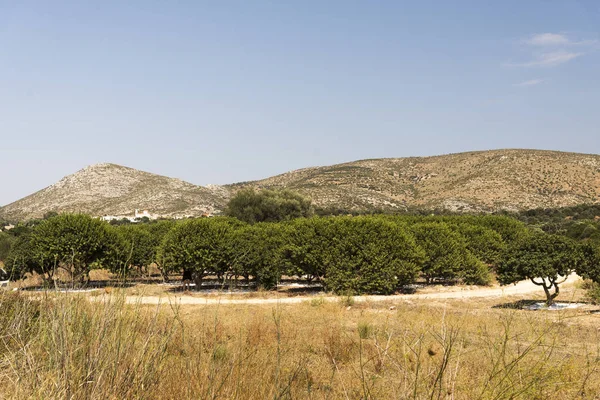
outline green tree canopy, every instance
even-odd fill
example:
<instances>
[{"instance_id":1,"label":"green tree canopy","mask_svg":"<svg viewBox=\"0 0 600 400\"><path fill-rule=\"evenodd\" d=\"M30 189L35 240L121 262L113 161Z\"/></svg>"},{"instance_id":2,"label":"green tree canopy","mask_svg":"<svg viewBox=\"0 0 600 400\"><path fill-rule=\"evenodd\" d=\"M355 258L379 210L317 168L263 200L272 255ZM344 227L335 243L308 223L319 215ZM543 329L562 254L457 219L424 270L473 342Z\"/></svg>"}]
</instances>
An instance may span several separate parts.
<instances>
[{"instance_id":1,"label":"green tree canopy","mask_svg":"<svg viewBox=\"0 0 600 400\"><path fill-rule=\"evenodd\" d=\"M467 249L477 258L489 265L495 266L500 260L502 255L506 248L506 244L499 233L489 228L482 226L465 223L450 226L464 237Z\"/></svg>"},{"instance_id":2,"label":"green tree canopy","mask_svg":"<svg viewBox=\"0 0 600 400\"><path fill-rule=\"evenodd\" d=\"M19 279L25 276L26 273L32 273L34 272L40 275L45 279L51 276L53 270L53 263L42 264L41 259L34 252L35 250L32 244L31 238L31 234L23 234L16 238L12 244L10 251L4 261L5 269L8 273L11 279Z\"/></svg>"},{"instance_id":3,"label":"green tree canopy","mask_svg":"<svg viewBox=\"0 0 600 400\"><path fill-rule=\"evenodd\" d=\"M323 233L323 246L326 275L324 279L327 288L337 293L379 293L386 294L393 293L401 285L405 285L413 282L417 276L424 259L423 251L416 244L412 236L395 223L378 218L360 217L336 217L328 220Z\"/></svg>"},{"instance_id":4,"label":"green tree canopy","mask_svg":"<svg viewBox=\"0 0 600 400\"><path fill-rule=\"evenodd\" d=\"M153 243L153 257L152 262L155 263L161 274L164 281L168 281L168 271L164 267L162 256L160 249L166 235L173 229L176 224L176 220L157 220L141 226L150 233Z\"/></svg>"},{"instance_id":5,"label":"green tree canopy","mask_svg":"<svg viewBox=\"0 0 600 400\"><path fill-rule=\"evenodd\" d=\"M145 270L143 268L148 266L153 263L155 259L156 245L155 237L145 225L140 225L132 224L130 225L120 225L112 228L118 233L122 241L124 258L124 268L123 273L127 273L132 267L137 267L141 273Z\"/></svg>"},{"instance_id":6,"label":"green tree canopy","mask_svg":"<svg viewBox=\"0 0 600 400\"><path fill-rule=\"evenodd\" d=\"M329 248L331 239L329 229L332 219L328 218L302 218L291 221L286 224L284 243L282 249L283 259L286 265L286 274L291 276L295 275L300 276L305 276L310 280L315 278L321 280L326 274L326 258Z\"/></svg>"},{"instance_id":7,"label":"green tree canopy","mask_svg":"<svg viewBox=\"0 0 600 400\"><path fill-rule=\"evenodd\" d=\"M251 275L260 287L267 289L272 289L276 287L281 277L283 270L282 250L284 241L284 226L280 224L270 223L259 223L252 225L248 225L235 230L230 237L229 250L230 248L230 258L232 265L232 273L236 276L244 276L247 280Z\"/></svg>"},{"instance_id":8,"label":"green tree canopy","mask_svg":"<svg viewBox=\"0 0 600 400\"><path fill-rule=\"evenodd\" d=\"M237 220L223 217L210 218L191 219L176 224L165 236L160 251L160 256L165 269L169 271L181 271L188 270L192 272L196 284L200 285L203 278L209 274L223 275L228 268L228 253L229 247L227 243L231 231L242 224Z\"/></svg>"},{"instance_id":9,"label":"green tree canopy","mask_svg":"<svg viewBox=\"0 0 600 400\"><path fill-rule=\"evenodd\" d=\"M298 194L287 190L264 190L256 191L250 188L239 191L229 202L226 209L226 215L233 217L250 224L261 222L274 222L293 219L293 218L308 217L312 215L313 211L310 200L305 198Z\"/></svg>"},{"instance_id":10,"label":"green tree canopy","mask_svg":"<svg viewBox=\"0 0 600 400\"><path fill-rule=\"evenodd\" d=\"M577 273L581 276L586 279L590 279L596 283L600 283L600 243L592 241L587 241L581 245L581 248L583 256L583 262L579 266Z\"/></svg>"},{"instance_id":11,"label":"green tree canopy","mask_svg":"<svg viewBox=\"0 0 600 400\"><path fill-rule=\"evenodd\" d=\"M0 261L6 261L6 260L9 255L12 245L15 241L15 237L3 232L0 232Z\"/></svg>"},{"instance_id":12,"label":"green tree canopy","mask_svg":"<svg viewBox=\"0 0 600 400\"><path fill-rule=\"evenodd\" d=\"M43 221L33 229L31 240L33 251L38 263L45 266L54 265L68 271L74 279L89 279L89 271L93 268L106 267L113 269L122 255L122 250L119 246L119 241L116 233L104 222L83 214L62 214ZM103 265L104 262L112 265Z\"/></svg>"},{"instance_id":13,"label":"green tree canopy","mask_svg":"<svg viewBox=\"0 0 600 400\"><path fill-rule=\"evenodd\" d=\"M498 266L498 278L501 284L510 284L527 279L543 288L546 295L546 304L551 305L559 293L559 285L574 271L580 269L584 261L584 257L579 245L569 238L537 232L531 232L513 243L507 250ZM550 292L553 288L554 293Z\"/></svg>"},{"instance_id":14,"label":"green tree canopy","mask_svg":"<svg viewBox=\"0 0 600 400\"><path fill-rule=\"evenodd\" d=\"M437 279L453 281L461 278L465 283L478 284L489 283L489 272L475 256L469 252L465 238L444 222L427 222L413 225L411 229L417 243L425 252L425 260L422 270L423 275L429 283Z\"/></svg>"}]
</instances>

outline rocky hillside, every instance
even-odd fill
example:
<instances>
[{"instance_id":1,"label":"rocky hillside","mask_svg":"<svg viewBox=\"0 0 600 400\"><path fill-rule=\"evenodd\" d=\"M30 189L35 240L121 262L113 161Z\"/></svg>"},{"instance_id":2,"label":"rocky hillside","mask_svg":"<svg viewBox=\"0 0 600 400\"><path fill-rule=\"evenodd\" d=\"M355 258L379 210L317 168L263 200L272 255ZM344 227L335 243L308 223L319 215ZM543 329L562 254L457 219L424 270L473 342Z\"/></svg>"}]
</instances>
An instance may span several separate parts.
<instances>
[{"instance_id":1,"label":"rocky hillside","mask_svg":"<svg viewBox=\"0 0 600 400\"><path fill-rule=\"evenodd\" d=\"M288 188L310 197L317 206L359 210L364 209L442 208L458 211L477 211L518 210L542 207L557 207L600 202L600 156L550 151L526 150L496 150L453 154L438 156L364 160L325 167L306 168L254 182L247 182L230 186L234 190L248 186L263 188Z\"/></svg>"},{"instance_id":2,"label":"rocky hillside","mask_svg":"<svg viewBox=\"0 0 600 400\"><path fill-rule=\"evenodd\" d=\"M7 219L14 220L37 218L50 211L61 212L81 212L96 216L111 215L132 215L135 209L147 210L151 213L167 217L199 216L205 213L214 213L222 209L226 203L228 192L220 187L201 187L180 180L157 175L113 164L97 164L83 169L40 191L6 206L0 209L0 215Z\"/></svg>"},{"instance_id":3,"label":"rocky hillside","mask_svg":"<svg viewBox=\"0 0 600 400\"><path fill-rule=\"evenodd\" d=\"M356 210L422 208L442 208L458 211L476 211L519 210L543 207L558 207L589 203L600 203L600 156L549 151L527 150L496 150L427 157L364 160L324 167L306 168L258 181L222 186L201 187L182 181L112 164L93 165L65 178L56 184L0 209L0 216L11 220L41 217L48 211L83 212L98 216L132 214L134 209L148 209L150 213L168 217L194 216L222 211L231 194L244 187L267 188L285 188L297 191L311 198L316 206Z\"/></svg>"}]
</instances>

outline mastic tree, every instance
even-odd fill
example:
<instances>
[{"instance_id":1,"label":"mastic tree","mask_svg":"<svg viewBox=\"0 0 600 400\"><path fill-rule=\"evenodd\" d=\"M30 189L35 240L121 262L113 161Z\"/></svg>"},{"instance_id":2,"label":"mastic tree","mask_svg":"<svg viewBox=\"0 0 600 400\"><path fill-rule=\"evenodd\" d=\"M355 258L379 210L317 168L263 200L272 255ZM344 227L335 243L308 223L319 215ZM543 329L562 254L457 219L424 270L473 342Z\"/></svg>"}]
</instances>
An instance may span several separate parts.
<instances>
[{"instance_id":1,"label":"mastic tree","mask_svg":"<svg viewBox=\"0 0 600 400\"><path fill-rule=\"evenodd\" d=\"M83 214L62 214L43 221L33 229L31 236L31 245L38 263L45 266L54 265L69 272L73 280L89 280L89 271L94 268L106 267L110 269L115 268L114 263L119 262L119 257L122 253L121 249L116 248L119 244L116 233L112 231L107 223Z\"/></svg>"},{"instance_id":2,"label":"mastic tree","mask_svg":"<svg viewBox=\"0 0 600 400\"><path fill-rule=\"evenodd\" d=\"M125 261L126 267L124 272L128 272L133 267L137 267L140 273L144 274L144 269L154 262L156 249L155 239L150 231L146 227L146 225L140 225L132 224L130 225L123 225L112 227L119 235L123 241Z\"/></svg>"},{"instance_id":3,"label":"mastic tree","mask_svg":"<svg viewBox=\"0 0 600 400\"><path fill-rule=\"evenodd\" d=\"M9 254L13 243L14 243L15 239L15 237L3 232L0 232L0 261L5 261Z\"/></svg>"},{"instance_id":4,"label":"mastic tree","mask_svg":"<svg viewBox=\"0 0 600 400\"><path fill-rule=\"evenodd\" d=\"M158 220L141 226L149 232L150 232L153 243L152 262L156 265L160 272L165 283L169 280L168 271L164 267L162 256L160 249L165 236L173 229L177 222L174 220Z\"/></svg>"},{"instance_id":5,"label":"mastic tree","mask_svg":"<svg viewBox=\"0 0 600 400\"><path fill-rule=\"evenodd\" d=\"M44 260L37 256L31 240L31 234L23 234L16 238L11 247L10 251L4 261L5 268L11 280L15 280L23 278L26 273L38 273L46 283L51 278L55 268L55 261L48 259L46 264L43 263Z\"/></svg>"},{"instance_id":6,"label":"mastic tree","mask_svg":"<svg viewBox=\"0 0 600 400\"><path fill-rule=\"evenodd\" d=\"M285 274L291 276L304 276L310 283L313 279L322 280L326 273L326 257L329 247L330 237L328 227L334 219L328 218L300 218L287 223L284 232L284 241L282 249L282 258L285 265Z\"/></svg>"},{"instance_id":7,"label":"mastic tree","mask_svg":"<svg viewBox=\"0 0 600 400\"><path fill-rule=\"evenodd\" d=\"M565 237L538 232L531 232L509 246L497 268L498 278L501 284L509 284L528 279L535 284L542 287L546 296L546 304L551 305L559 294L559 286L572 272L582 268L585 260L580 245L571 239Z\"/></svg>"},{"instance_id":8,"label":"mastic tree","mask_svg":"<svg viewBox=\"0 0 600 400\"><path fill-rule=\"evenodd\" d=\"M400 226L391 222L379 218L365 217L336 217L328 220L322 239L324 243L322 247L325 266L325 276L323 280L327 289L337 293L351 293L355 294L370 293L390 294L403 285L414 283L424 260L424 253L417 245L413 237Z\"/></svg>"},{"instance_id":9,"label":"mastic tree","mask_svg":"<svg viewBox=\"0 0 600 400\"><path fill-rule=\"evenodd\" d=\"M506 249L506 245L500 234L492 229L467 223L460 223L453 226L449 226L458 232L464 237L467 249L477 258L489 265L494 266L500 261L501 256Z\"/></svg>"},{"instance_id":10,"label":"mastic tree","mask_svg":"<svg viewBox=\"0 0 600 400\"><path fill-rule=\"evenodd\" d=\"M488 273L467 249L467 243L464 237L443 222L428 222L412 225L411 229L417 244L425 251L425 260L421 272L429 284L438 279L449 281L461 279L466 283L477 284L486 284L489 279Z\"/></svg>"},{"instance_id":11,"label":"mastic tree","mask_svg":"<svg viewBox=\"0 0 600 400\"><path fill-rule=\"evenodd\" d=\"M285 236L284 232L285 228L282 224L268 223L258 223L241 227L232 232L229 244L232 273L236 276L243 276L248 281L252 275L258 286L267 289L276 288L283 271L284 262L282 258L282 250Z\"/></svg>"},{"instance_id":12,"label":"mastic tree","mask_svg":"<svg viewBox=\"0 0 600 400\"><path fill-rule=\"evenodd\" d=\"M186 270L190 271L197 286L201 285L203 278L211 274L222 276L228 268L227 261L229 247L227 241L231 230L235 229L241 223L230 218L220 217L192 219L177 223L165 236L160 251L160 256L165 269L170 272L182 272Z\"/></svg>"},{"instance_id":13,"label":"mastic tree","mask_svg":"<svg viewBox=\"0 0 600 400\"><path fill-rule=\"evenodd\" d=\"M589 240L581 244L581 250L583 255L583 259L576 271L580 276L586 279L589 279L598 284L600 284L600 243Z\"/></svg>"},{"instance_id":14,"label":"mastic tree","mask_svg":"<svg viewBox=\"0 0 600 400\"><path fill-rule=\"evenodd\" d=\"M241 190L234 195L229 202L225 210L226 215L233 217L250 224L261 222L274 222L288 220L295 218L308 217L313 214L313 209L310 200L296 193L286 190L264 190L256 191L251 188Z\"/></svg>"}]
</instances>

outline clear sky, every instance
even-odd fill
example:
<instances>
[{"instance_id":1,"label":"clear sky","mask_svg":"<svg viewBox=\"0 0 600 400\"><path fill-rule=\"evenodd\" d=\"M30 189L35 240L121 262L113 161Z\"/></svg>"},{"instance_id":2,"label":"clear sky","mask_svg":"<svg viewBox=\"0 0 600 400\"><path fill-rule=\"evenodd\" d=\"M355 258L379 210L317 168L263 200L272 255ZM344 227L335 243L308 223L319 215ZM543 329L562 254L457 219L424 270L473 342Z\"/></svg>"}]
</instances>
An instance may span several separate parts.
<instances>
[{"instance_id":1,"label":"clear sky","mask_svg":"<svg viewBox=\"0 0 600 400\"><path fill-rule=\"evenodd\" d=\"M187 180L195 184L224 183L256 179L299 168L369 158L429 155L493 148L540 148L600 154L600 2L596 0L406 1L301 0L293 1L159 1L147 0L59 1L0 0L0 206L36 191L91 163L111 162Z\"/></svg>"}]
</instances>

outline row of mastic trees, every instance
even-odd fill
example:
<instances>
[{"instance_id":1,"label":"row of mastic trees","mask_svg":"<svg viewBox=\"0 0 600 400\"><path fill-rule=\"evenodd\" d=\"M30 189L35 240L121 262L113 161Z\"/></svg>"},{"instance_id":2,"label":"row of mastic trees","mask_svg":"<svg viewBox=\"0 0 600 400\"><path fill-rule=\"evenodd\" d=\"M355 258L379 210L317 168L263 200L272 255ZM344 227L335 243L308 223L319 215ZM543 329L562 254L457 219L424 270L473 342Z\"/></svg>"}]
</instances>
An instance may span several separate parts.
<instances>
[{"instance_id":1,"label":"row of mastic trees","mask_svg":"<svg viewBox=\"0 0 600 400\"><path fill-rule=\"evenodd\" d=\"M235 284L240 280L251 281L266 289L273 289L284 276L320 281L327 290L337 293L354 294L368 293L389 294L416 282L420 278L428 282L462 282L468 284L488 284L494 275L504 285L528 278L543 287L549 303L557 296L559 279L573 271L593 280L600 280L600 252L597 246L527 228L522 222L504 216L355 216L298 218L279 222L246 223L232 217L215 217L115 226L82 214L62 214L44 220L16 238L11 244L4 261L7 270L13 279L23 277L27 273L37 273L49 282L60 269L69 272L73 282L86 282L92 269L108 269L124 280L134 271L156 265L166 279L173 274L180 274L187 270L199 285L206 276L214 276L222 283Z\"/></svg>"}]
</instances>

